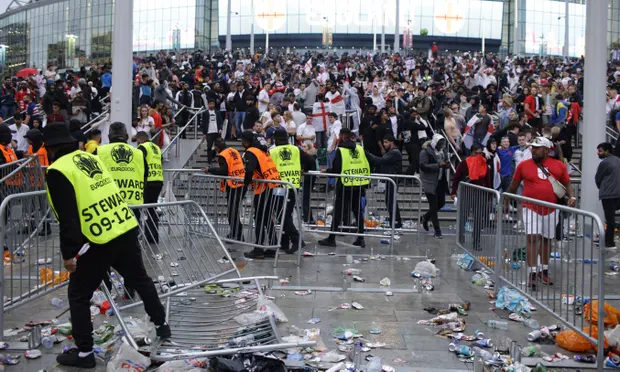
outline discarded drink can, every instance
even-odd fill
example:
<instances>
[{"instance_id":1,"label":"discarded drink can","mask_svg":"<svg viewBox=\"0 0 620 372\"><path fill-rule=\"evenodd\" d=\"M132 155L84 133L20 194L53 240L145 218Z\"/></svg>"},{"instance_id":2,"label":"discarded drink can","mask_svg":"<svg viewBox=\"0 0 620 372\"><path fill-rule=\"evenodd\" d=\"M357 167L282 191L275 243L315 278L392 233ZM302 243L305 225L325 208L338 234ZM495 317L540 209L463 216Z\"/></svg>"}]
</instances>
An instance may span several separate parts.
<instances>
[{"instance_id":1,"label":"discarded drink can","mask_svg":"<svg viewBox=\"0 0 620 372\"><path fill-rule=\"evenodd\" d=\"M479 339L483 339L484 338L484 334L483 332L479 330L475 330L474 332L474 336Z\"/></svg>"},{"instance_id":2,"label":"discarded drink can","mask_svg":"<svg viewBox=\"0 0 620 372\"><path fill-rule=\"evenodd\" d=\"M380 240L381 244L390 244L390 239L382 239Z\"/></svg>"},{"instance_id":3,"label":"discarded drink can","mask_svg":"<svg viewBox=\"0 0 620 372\"><path fill-rule=\"evenodd\" d=\"M620 265L619 265L616 263L611 263L610 265L610 269L613 271L620 271Z\"/></svg>"},{"instance_id":4,"label":"discarded drink can","mask_svg":"<svg viewBox=\"0 0 620 372\"><path fill-rule=\"evenodd\" d=\"M494 346L494 345L491 339L478 339L474 344L481 347L490 348Z\"/></svg>"},{"instance_id":5,"label":"discarded drink can","mask_svg":"<svg viewBox=\"0 0 620 372\"><path fill-rule=\"evenodd\" d=\"M583 363L587 363L592 364L596 363L596 356L594 355L575 355L574 358L575 361Z\"/></svg>"},{"instance_id":6,"label":"discarded drink can","mask_svg":"<svg viewBox=\"0 0 620 372\"><path fill-rule=\"evenodd\" d=\"M532 342L542 337L542 332L539 330L533 330L535 331L530 332L527 336L528 341Z\"/></svg>"}]
</instances>

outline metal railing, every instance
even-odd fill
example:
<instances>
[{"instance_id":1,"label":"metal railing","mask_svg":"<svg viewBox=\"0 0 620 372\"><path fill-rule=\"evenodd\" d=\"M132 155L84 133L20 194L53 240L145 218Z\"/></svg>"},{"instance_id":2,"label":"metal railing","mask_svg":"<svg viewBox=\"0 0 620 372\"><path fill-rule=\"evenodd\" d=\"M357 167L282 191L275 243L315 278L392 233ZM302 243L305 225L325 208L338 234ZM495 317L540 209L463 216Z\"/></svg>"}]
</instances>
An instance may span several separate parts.
<instances>
[{"instance_id":1,"label":"metal railing","mask_svg":"<svg viewBox=\"0 0 620 372\"><path fill-rule=\"evenodd\" d=\"M93 124L97 123L100 119L104 117L110 113L111 105L112 104L108 103L106 105L102 107L102 112L94 118L85 124L80 128L84 133L84 134L88 133L91 129Z\"/></svg>"},{"instance_id":2,"label":"metal railing","mask_svg":"<svg viewBox=\"0 0 620 372\"><path fill-rule=\"evenodd\" d=\"M185 133L185 132L193 122L194 130L194 139L198 139L198 130L197 126L198 120L198 116L207 111L203 108L200 108L188 121L177 133L174 138L170 140L170 142L167 146L162 149L162 155L166 156L170 148L174 143L175 147L175 156L180 156L180 136ZM159 135L164 135L165 128L163 128L152 137L155 138ZM180 109L177 115L182 111ZM189 107L188 110L192 110Z\"/></svg>"}]
</instances>

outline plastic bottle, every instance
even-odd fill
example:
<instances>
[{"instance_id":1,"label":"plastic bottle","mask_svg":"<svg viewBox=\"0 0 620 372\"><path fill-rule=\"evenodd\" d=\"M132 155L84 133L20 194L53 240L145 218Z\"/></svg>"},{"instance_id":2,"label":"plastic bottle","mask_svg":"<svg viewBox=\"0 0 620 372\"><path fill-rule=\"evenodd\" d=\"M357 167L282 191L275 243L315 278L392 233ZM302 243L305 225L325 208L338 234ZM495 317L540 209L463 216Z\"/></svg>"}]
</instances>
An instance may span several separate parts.
<instances>
[{"instance_id":1,"label":"plastic bottle","mask_svg":"<svg viewBox=\"0 0 620 372\"><path fill-rule=\"evenodd\" d=\"M539 345L529 345L524 347L523 347L521 351L523 357L531 357L536 355L540 350L541 349Z\"/></svg>"},{"instance_id":2,"label":"plastic bottle","mask_svg":"<svg viewBox=\"0 0 620 372\"><path fill-rule=\"evenodd\" d=\"M480 339L476 341L475 340L474 344L481 347L492 348L494 345L491 339Z\"/></svg>"},{"instance_id":3,"label":"plastic bottle","mask_svg":"<svg viewBox=\"0 0 620 372\"><path fill-rule=\"evenodd\" d=\"M56 307L59 308L63 308L64 306L64 301L58 298L52 298L51 300L51 304Z\"/></svg>"},{"instance_id":4,"label":"plastic bottle","mask_svg":"<svg viewBox=\"0 0 620 372\"><path fill-rule=\"evenodd\" d=\"M50 349L53 347L54 343L54 338L51 336L46 336L41 339L41 343L46 349Z\"/></svg>"},{"instance_id":5,"label":"plastic bottle","mask_svg":"<svg viewBox=\"0 0 620 372\"><path fill-rule=\"evenodd\" d=\"M535 329L539 329L540 327L540 323L536 320L534 318L530 318L528 319L524 319L522 323L524 325L530 328Z\"/></svg>"},{"instance_id":6,"label":"plastic bottle","mask_svg":"<svg viewBox=\"0 0 620 372\"><path fill-rule=\"evenodd\" d=\"M490 328L496 329L507 330L508 328L508 323L504 321L493 320L489 320L485 322L485 325Z\"/></svg>"},{"instance_id":7,"label":"plastic bottle","mask_svg":"<svg viewBox=\"0 0 620 372\"><path fill-rule=\"evenodd\" d=\"M346 259L347 264L352 264L353 260L353 259L352 255L348 255L347 254Z\"/></svg>"},{"instance_id":8,"label":"plastic bottle","mask_svg":"<svg viewBox=\"0 0 620 372\"><path fill-rule=\"evenodd\" d=\"M355 370L359 370L361 366L362 355L360 342L356 342L354 349L353 359L354 365Z\"/></svg>"},{"instance_id":9,"label":"plastic bottle","mask_svg":"<svg viewBox=\"0 0 620 372\"><path fill-rule=\"evenodd\" d=\"M361 270L359 269L350 268L342 272L348 275L357 275L361 274Z\"/></svg>"},{"instance_id":10,"label":"plastic bottle","mask_svg":"<svg viewBox=\"0 0 620 372\"><path fill-rule=\"evenodd\" d=\"M368 362L364 371L367 372L381 372L382 370L382 359L379 357L375 357L371 358L369 362Z\"/></svg>"},{"instance_id":11,"label":"plastic bottle","mask_svg":"<svg viewBox=\"0 0 620 372\"><path fill-rule=\"evenodd\" d=\"M463 345L459 345L458 347L457 345L454 351L457 355L461 355L464 356L469 357L473 356L473 352L471 348L469 346Z\"/></svg>"},{"instance_id":12,"label":"plastic bottle","mask_svg":"<svg viewBox=\"0 0 620 372\"><path fill-rule=\"evenodd\" d=\"M483 359L481 360L487 361L492 360L494 357L492 353L483 349L482 349L479 347L474 347L472 350L474 354L479 356Z\"/></svg>"},{"instance_id":13,"label":"plastic bottle","mask_svg":"<svg viewBox=\"0 0 620 372\"><path fill-rule=\"evenodd\" d=\"M93 317L101 313L99 307L95 306L91 306L90 309L91 317Z\"/></svg>"},{"instance_id":14,"label":"plastic bottle","mask_svg":"<svg viewBox=\"0 0 620 372\"><path fill-rule=\"evenodd\" d=\"M454 340L449 344L448 349L451 352L455 352L458 345L458 340Z\"/></svg>"}]
</instances>

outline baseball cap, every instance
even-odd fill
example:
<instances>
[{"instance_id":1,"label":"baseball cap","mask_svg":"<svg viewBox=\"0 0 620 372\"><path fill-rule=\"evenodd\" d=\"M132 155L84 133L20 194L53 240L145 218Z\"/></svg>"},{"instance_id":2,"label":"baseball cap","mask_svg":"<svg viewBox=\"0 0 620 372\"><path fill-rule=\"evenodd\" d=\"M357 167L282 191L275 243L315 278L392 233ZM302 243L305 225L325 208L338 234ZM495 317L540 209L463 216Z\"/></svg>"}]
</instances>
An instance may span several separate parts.
<instances>
[{"instance_id":1,"label":"baseball cap","mask_svg":"<svg viewBox=\"0 0 620 372\"><path fill-rule=\"evenodd\" d=\"M552 148L554 147L550 140L544 137L536 137L527 145L534 147L543 147Z\"/></svg>"}]
</instances>

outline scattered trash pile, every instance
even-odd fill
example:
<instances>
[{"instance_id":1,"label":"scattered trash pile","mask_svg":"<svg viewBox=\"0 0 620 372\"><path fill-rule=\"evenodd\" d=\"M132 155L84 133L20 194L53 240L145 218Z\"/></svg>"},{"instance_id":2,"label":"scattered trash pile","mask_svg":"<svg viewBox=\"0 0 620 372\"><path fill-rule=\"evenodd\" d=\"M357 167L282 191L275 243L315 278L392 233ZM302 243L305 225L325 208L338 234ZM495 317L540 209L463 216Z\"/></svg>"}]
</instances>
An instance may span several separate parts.
<instances>
[{"instance_id":1,"label":"scattered trash pile","mask_svg":"<svg viewBox=\"0 0 620 372\"><path fill-rule=\"evenodd\" d=\"M350 372L362 371L367 372L388 372L397 371L393 367L383 364L382 358L371 355L372 350L388 347L385 343L373 338L380 338L381 330L377 329L367 329L369 336L365 337L363 333L355 329L349 329L337 328L333 329L332 336L338 345L337 350L327 350L322 338L320 328L301 329L295 326L289 328L291 335L283 338L287 342L310 341L316 341L316 347L289 350L286 358L287 367L309 368L331 372L339 372L343 371ZM396 358L393 363L402 364L407 362ZM307 323L317 324L320 320L313 319Z\"/></svg>"},{"instance_id":2,"label":"scattered trash pile","mask_svg":"<svg viewBox=\"0 0 620 372\"><path fill-rule=\"evenodd\" d=\"M418 292L427 291L433 291L437 283L438 285L438 278L440 274L440 271L434 264L431 260L425 260L417 263L412 272L411 275L414 279L414 290ZM435 283L432 281L435 280Z\"/></svg>"}]
</instances>

